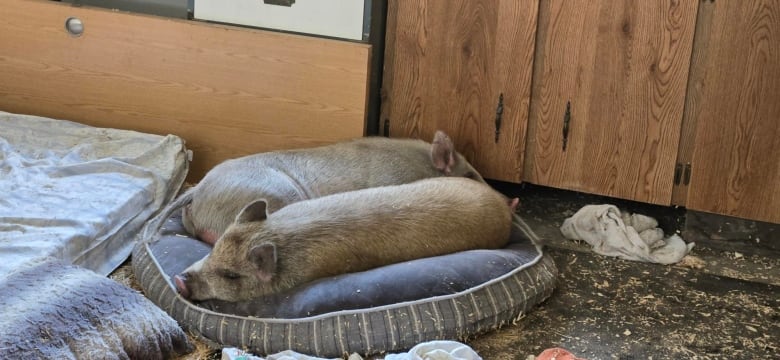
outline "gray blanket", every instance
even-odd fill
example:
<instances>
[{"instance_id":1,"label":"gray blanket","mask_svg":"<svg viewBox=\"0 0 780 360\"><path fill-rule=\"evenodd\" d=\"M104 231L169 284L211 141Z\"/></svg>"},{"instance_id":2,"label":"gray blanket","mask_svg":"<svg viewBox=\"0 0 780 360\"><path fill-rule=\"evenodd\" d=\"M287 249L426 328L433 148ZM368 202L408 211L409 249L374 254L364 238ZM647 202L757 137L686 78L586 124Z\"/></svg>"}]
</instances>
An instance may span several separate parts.
<instances>
[{"instance_id":1,"label":"gray blanket","mask_svg":"<svg viewBox=\"0 0 780 360\"><path fill-rule=\"evenodd\" d=\"M0 112L0 277L26 263L48 257L54 257L107 275L128 258L132 249L134 237L143 224L176 194L187 172L187 156L183 140L175 136L162 136L115 129L97 128L62 120Z\"/></svg>"},{"instance_id":2,"label":"gray blanket","mask_svg":"<svg viewBox=\"0 0 780 360\"><path fill-rule=\"evenodd\" d=\"M0 279L0 336L0 359L162 359L190 352L192 348L185 334L174 320L150 301L137 292L112 280L98 275L91 271L54 260L27 266Z\"/></svg>"}]
</instances>

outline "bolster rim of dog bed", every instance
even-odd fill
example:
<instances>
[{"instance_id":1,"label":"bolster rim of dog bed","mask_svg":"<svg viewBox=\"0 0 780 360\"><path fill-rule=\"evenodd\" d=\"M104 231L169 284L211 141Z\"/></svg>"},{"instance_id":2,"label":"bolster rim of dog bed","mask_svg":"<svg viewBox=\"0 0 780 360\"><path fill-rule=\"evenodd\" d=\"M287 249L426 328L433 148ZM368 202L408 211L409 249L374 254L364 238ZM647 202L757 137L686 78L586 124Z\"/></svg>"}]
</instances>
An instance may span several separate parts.
<instances>
[{"instance_id":1,"label":"bolster rim of dog bed","mask_svg":"<svg viewBox=\"0 0 780 360\"><path fill-rule=\"evenodd\" d=\"M133 270L147 297L178 321L182 327L218 344L237 347L259 354L268 354L288 350L324 357L336 357L357 352L364 355L408 349L419 343L439 339L455 339L464 340L513 322L551 295L554 289L558 272L552 258L530 243L527 227L516 220L513 231L513 249L480 250L489 254L506 257L509 251L516 254L518 248L528 251L536 251L531 260L511 268L504 274L457 292L365 308L333 311L290 318L244 316L210 310L189 301L178 294L169 276L183 268L171 270L171 258L177 254L157 245L165 241L172 242L192 240L181 234L157 234L148 239L141 239L134 248L132 259ZM170 218L167 223L180 228L179 219ZM464 264L472 269L478 269L472 264Z\"/></svg>"}]
</instances>

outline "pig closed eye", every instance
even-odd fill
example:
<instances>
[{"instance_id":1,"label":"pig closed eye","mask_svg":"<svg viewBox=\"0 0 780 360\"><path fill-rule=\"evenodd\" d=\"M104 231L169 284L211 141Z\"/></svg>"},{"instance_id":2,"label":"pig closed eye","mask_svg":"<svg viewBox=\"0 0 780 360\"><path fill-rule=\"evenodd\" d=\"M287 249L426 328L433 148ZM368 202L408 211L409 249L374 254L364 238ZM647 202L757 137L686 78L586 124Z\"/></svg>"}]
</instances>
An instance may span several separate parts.
<instances>
[{"instance_id":1,"label":"pig closed eye","mask_svg":"<svg viewBox=\"0 0 780 360\"><path fill-rule=\"evenodd\" d=\"M237 273L227 270L222 270L224 271L220 271L219 275L227 279L231 280L235 280L241 278L241 275Z\"/></svg>"},{"instance_id":2,"label":"pig closed eye","mask_svg":"<svg viewBox=\"0 0 780 360\"><path fill-rule=\"evenodd\" d=\"M470 171L466 173L465 172L464 177L471 179L476 179L476 174L473 172Z\"/></svg>"}]
</instances>

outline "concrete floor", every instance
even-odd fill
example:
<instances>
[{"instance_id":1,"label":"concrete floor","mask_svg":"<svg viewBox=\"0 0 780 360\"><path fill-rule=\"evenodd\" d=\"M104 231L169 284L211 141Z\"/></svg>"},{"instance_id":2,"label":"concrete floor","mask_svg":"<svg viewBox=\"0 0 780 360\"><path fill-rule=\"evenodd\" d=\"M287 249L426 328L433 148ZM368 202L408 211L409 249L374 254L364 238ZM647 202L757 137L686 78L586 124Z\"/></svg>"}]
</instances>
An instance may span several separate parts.
<instances>
[{"instance_id":1,"label":"concrete floor","mask_svg":"<svg viewBox=\"0 0 780 360\"><path fill-rule=\"evenodd\" d=\"M686 233L684 209L648 205L538 187L504 187L500 184L493 184L500 190L521 199L520 213L548 243L548 251L555 260L560 272L558 287L550 298L514 325L467 341L485 359L525 359L550 347L562 347L583 358L590 359L759 359L776 358L780 352L780 254L773 249L780 239L765 236L763 247L734 246L741 251L733 251L721 241L715 248L698 242L691 253L696 261L683 265L670 266L628 261L594 254L586 244L578 244L563 238L557 227L582 206L591 203L613 203L623 209L656 217L665 231ZM769 224L771 234L776 225Z\"/></svg>"},{"instance_id":2,"label":"concrete floor","mask_svg":"<svg viewBox=\"0 0 780 360\"><path fill-rule=\"evenodd\" d=\"M467 341L485 360L528 359L529 355L537 355L547 348L562 347L584 359L776 359L780 353L780 234L780 224L742 224L737 221L696 215L695 226L690 226L690 213L681 208L656 206L534 186L492 183L498 190L522 200L518 212L547 243L547 250L557 264L560 275L556 290L551 297L514 324ZM557 227L585 204L612 203L623 209L655 217L666 233L678 232L687 240L695 238L697 244L692 251L694 261L682 266L669 266L628 261L594 254L586 244L563 239ZM219 351L210 350L203 345L199 350L180 359L220 359Z\"/></svg>"}]
</instances>

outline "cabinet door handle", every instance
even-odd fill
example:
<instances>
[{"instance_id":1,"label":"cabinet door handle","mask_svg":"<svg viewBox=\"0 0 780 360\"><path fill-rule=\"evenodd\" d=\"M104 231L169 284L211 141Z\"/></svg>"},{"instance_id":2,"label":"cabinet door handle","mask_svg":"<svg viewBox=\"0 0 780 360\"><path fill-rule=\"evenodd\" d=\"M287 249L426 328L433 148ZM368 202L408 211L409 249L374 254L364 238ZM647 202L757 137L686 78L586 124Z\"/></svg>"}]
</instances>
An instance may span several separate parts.
<instances>
[{"instance_id":1,"label":"cabinet door handle","mask_svg":"<svg viewBox=\"0 0 780 360\"><path fill-rule=\"evenodd\" d=\"M503 93L500 93L496 110L495 123L495 143L498 143L500 132L501 125L502 121L503 107L504 107L503 102Z\"/></svg>"},{"instance_id":2,"label":"cabinet door handle","mask_svg":"<svg viewBox=\"0 0 780 360\"><path fill-rule=\"evenodd\" d=\"M570 101L567 101L566 108L563 120L563 131L562 129L563 137L562 150L566 152L569 130L569 129L571 118L571 112L570 108L571 106Z\"/></svg>"},{"instance_id":3,"label":"cabinet door handle","mask_svg":"<svg viewBox=\"0 0 780 360\"><path fill-rule=\"evenodd\" d=\"M295 0L263 0L264 4L275 5L290 7L295 3Z\"/></svg>"}]
</instances>

